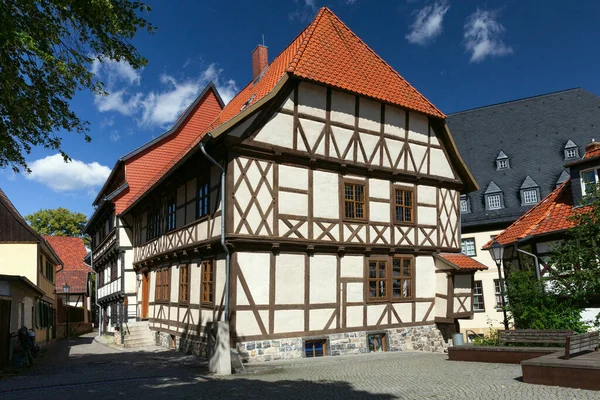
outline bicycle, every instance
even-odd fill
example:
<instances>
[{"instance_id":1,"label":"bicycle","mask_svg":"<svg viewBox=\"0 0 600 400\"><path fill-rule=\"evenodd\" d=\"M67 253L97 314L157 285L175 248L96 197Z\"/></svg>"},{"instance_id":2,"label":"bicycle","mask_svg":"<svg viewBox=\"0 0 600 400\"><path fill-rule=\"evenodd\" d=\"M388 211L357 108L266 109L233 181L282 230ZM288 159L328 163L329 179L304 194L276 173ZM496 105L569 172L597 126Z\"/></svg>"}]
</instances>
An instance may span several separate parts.
<instances>
[{"instance_id":1,"label":"bicycle","mask_svg":"<svg viewBox=\"0 0 600 400\"><path fill-rule=\"evenodd\" d=\"M11 333L9 337L17 337L21 351L24 365L28 368L32 367L34 360L33 351L33 345L29 336L29 331L26 327L22 327L19 331Z\"/></svg>"}]
</instances>

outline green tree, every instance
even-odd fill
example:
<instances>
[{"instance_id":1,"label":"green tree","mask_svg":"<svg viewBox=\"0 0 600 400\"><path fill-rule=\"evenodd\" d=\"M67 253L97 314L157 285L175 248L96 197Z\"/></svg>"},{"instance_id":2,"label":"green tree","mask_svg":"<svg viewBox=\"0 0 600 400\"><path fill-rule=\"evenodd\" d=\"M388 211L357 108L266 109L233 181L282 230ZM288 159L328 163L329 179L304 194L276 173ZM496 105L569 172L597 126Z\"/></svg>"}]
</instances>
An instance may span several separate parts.
<instances>
[{"instance_id":1,"label":"green tree","mask_svg":"<svg viewBox=\"0 0 600 400\"><path fill-rule=\"evenodd\" d=\"M63 236L82 237L87 244L87 239L83 235L83 230L87 222L87 217L82 213L72 212L64 208L60 208L54 209L42 209L34 213L25 216L25 218L32 228L38 233L42 235L57 236Z\"/></svg>"},{"instance_id":2,"label":"green tree","mask_svg":"<svg viewBox=\"0 0 600 400\"><path fill-rule=\"evenodd\" d=\"M79 119L71 108L69 102L78 90L87 89L98 95L107 95L104 83L96 78L90 70L91 64L96 58L127 62L136 70L148 63L130 42L140 28L154 33L155 27L141 16L149 12L150 8L141 1L119 0L5 0L0 2L0 116L0 168L11 166L16 172L22 168L29 171L24 156L30 152L33 146L40 146L59 151L67 161L69 156L62 150L59 131L83 133L87 141L91 140L88 134L90 124Z\"/></svg>"}]
</instances>

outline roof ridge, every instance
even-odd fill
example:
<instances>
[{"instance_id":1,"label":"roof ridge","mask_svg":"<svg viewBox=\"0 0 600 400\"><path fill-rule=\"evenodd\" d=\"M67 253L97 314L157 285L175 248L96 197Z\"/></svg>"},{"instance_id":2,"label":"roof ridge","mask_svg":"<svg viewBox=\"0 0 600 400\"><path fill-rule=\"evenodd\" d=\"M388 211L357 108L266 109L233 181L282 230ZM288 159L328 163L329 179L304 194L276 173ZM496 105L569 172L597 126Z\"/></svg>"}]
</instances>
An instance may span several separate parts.
<instances>
[{"instance_id":1,"label":"roof ridge","mask_svg":"<svg viewBox=\"0 0 600 400\"><path fill-rule=\"evenodd\" d=\"M413 90L426 102L441 115L445 117L446 115L432 103L420 92L412 85L398 72L378 54L365 42L355 33L334 13L330 9L326 7L322 7L320 11L327 11L329 16L334 18L338 22L355 38L371 53L387 68L395 74L405 85Z\"/></svg>"},{"instance_id":2,"label":"roof ridge","mask_svg":"<svg viewBox=\"0 0 600 400\"><path fill-rule=\"evenodd\" d=\"M298 46L295 54L292 58L285 71L293 74L301 58L308 44L314 32L316 27L326 11L332 12L326 7L322 7L319 11L316 16L310 24L304 29L291 41L290 45L300 37L306 32L306 36ZM278 56L285 52L289 47L289 45L282 50Z\"/></svg>"},{"instance_id":3,"label":"roof ridge","mask_svg":"<svg viewBox=\"0 0 600 400\"><path fill-rule=\"evenodd\" d=\"M579 90L588 91L580 87L572 87L574 88L565 89L553 92L546 93L530 96L525 97L517 99L511 100L490 104L469 109L463 110L448 114L447 117L453 116L459 114L472 112L483 109L496 107L499 106L531 100L568 92Z\"/></svg>"}]
</instances>

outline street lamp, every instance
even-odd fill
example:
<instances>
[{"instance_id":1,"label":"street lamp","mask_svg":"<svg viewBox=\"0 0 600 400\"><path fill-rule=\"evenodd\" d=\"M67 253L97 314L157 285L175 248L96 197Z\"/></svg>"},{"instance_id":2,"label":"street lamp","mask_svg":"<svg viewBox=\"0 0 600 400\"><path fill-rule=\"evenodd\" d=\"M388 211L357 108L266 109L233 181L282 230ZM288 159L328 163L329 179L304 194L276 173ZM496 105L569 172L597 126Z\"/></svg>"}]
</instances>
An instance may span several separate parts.
<instances>
[{"instance_id":1,"label":"street lamp","mask_svg":"<svg viewBox=\"0 0 600 400\"><path fill-rule=\"evenodd\" d=\"M63 291L66 295L66 302L65 306L66 318L66 338L69 338L69 311L68 307L69 301L69 295L70 287L66 281L63 287Z\"/></svg>"},{"instance_id":2,"label":"street lamp","mask_svg":"<svg viewBox=\"0 0 600 400\"><path fill-rule=\"evenodd\" d=\"M497 266L501 297L501 302L503 314L503 321L504 327L507 331L509 329L506 311L505 306L505 302L504 283L502 279L501 270L501 265L503 260L504 246L499 243L495 238L492 244L489 249L490 254Z\"/></svg>"}]
</instances>

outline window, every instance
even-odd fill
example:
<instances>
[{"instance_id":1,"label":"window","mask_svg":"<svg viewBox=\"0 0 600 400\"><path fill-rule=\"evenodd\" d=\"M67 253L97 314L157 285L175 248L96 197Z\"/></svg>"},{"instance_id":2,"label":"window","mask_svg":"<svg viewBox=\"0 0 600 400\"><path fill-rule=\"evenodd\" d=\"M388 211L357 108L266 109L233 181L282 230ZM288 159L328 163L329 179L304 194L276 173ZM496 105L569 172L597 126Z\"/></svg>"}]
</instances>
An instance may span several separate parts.
<instances>
[{"instance_id":1,"label":"window","mask_svg":"<svg viewBox=\"0 0 600 400\"><path fill-rule=\"evenodd\" d=\"M147 224L146 239L151 240L158 237L160 234L160 214L157 211L148 213Z\"/></svg>"},{"instance_id":2,"label":"window","mask_svg":"<svg viewBox=\"0 0 600 400\"><path fill-rule=\"evenodd\" d=\"M167 211L167 219L166 223L167 223L166 229L167 231L171 231L175 229L176 227L176 200L175 198L171 198L168 202Z\"/></svg>"},{"instance_id":3,"label":"window","mask_svg":"<svg viewBox=\"0 0 600 400\"><path fill-rule=\"evenodd\" d=\"M482 281L474 281L474 286L473 307L473 311L485 311L484 302L482 283Z\"/></svg>"},{"instance_id":4,"label":"window","mask_svg":"<svg viewBox=\"0 0 600 400\"><path fill-rule=\"evenodd\" d=\"M500 159L502 160L497 160L497 169L508 169L509 167L509 160L507 159Z\"/></svg>"},{"instance_id":5,"label":"window","mask_svg":"<svg viewBox=\"0 0 600 400\"><path fill-rule=\"evenodd\" d=\"M502 208L501 194L494 194L492 195L488 195L487 198L488 208L489 210L493 210Z\"/></svg>"},{"instance_id":6,"label":"window","mask_svg":"<svg viewBox=\"0 0 600 400\"><path fill-rule=\"evenodd\" d=\"M117 279L118 271L118 264L117 260L113 260L115 261L111 261L110 266L111 270L110 271L110 277L111 281L115 281L113 280Z\"/></svg>"},{"instance_id":7,"label":"window","mask_svg":"<svg viewBox=\"0 0 600 400\"><path fill-rule=\"evenodd\" d=\"M188 264L184 264L180 265L179 272L179 301L182 303L189 303L190 291L190 284L189 286L190 278L190 273Z\"/></svg>"},{"instance_id":8,"label":"window","mask_svg":"<svg viewBox=\"0 0 600 400\"><path fill-rule=\"evenodd\" d=\"M461 240L461 243L462 253L468 256L476 256L476 248L475 239L473 238L466 238Z\"/></svg>"},{"instance_id":9,"label":"window","mask_svg":"<svg viewBox=\"0 0 600 400\"><path fill-rule=\"evenodd\" d=\"M465 197L460 199L460 212L463 213L469 213L469 204L467 199L466 196Z\"/></svg>"},{"instance_id":10,"label":"window","mask_svg":"<svg viewBox=\"0 0 600 400\"><path fill-rule=\"evenodd\" d=\"M367 336L368 352L386 352L386 333L378 333L376 334L371 334Z\"/></svg>"},{"instance_id":11,"label":"window","mask_svg":"<svg viewBox=\"0 0 600 400\"><path fill-rule=\"evenodd\" d=\"M43 274L44 268L43 256L41 254L39 257L39 271L42 275Z\"/></svg>"},{"instance_id":12,"label":"window","mask_svg":"<svg viewBox=\"0 0 600 400\"><path fill-rule=\"evenodd\" d=\"M576 158L578 157L578 153L577 148L568 148L570 149L565 149L565 158L568 159Z\"/></svg>"},{"instance_id":13,"label":"window","mask_svg":"<svg viewBox=\"0 0 600 400\"><path fill-rule=\"evenodd\" d=\"M578 147L572 140L568 140L564 148L564 153L565 161L568 160L572 159L579 158L579 154Z\"/></svg>"},{"instance_id":14,"label":"window","mask_svg":"<svg viewBox=\"0 0 600 400\"><path fill-rule=\"evenodd\" d=\"M202 293L201 298L203 304L214 304L214 272L213 265L212 261L203 261L201 267L201 271Z\"/></svg>"},{"instance_id":15,"label":"window","mask_svg":"<svg viewBox=\"0 0 600 400\"><path fill-rule=\"evenodd\" d=\"M495 299L496 305L495 303L495 308L497 309L501 309L503 304L502 303L502 294L504 282L497 279L494 280Z\"/></svg>"},{"instance_id":16,"label":"window","mask_svg":"<svg viewBox=\"0 0 600 400\"><path fill-rule=\"evenodd\" d=\"M105 270L103 269L99 272L98 277L99 283L98 281L98 286L103 286L105 282Z\"/></svg>"},{"instance_id":17,"label":"window","mask_svg":"<svg viewBox=\"0 0 600 400\"><path fill-rule=\"evenodd\" d=\"M597 170L590 170L586 171L582 171L581 174L583 196L587 193L591 192L592 185L598 183L598 177Z\"/></svg>"},{"instance_id":18,"label":"window","mask_svg":"<svg viewBox=\"0 0 600 400\"><path fill-rule=\"evenodd\" d=\"M414 221L413 198L413 193L411 190L395 189L395 202L396 222L412 223Z\"/></svg>"},{"instance_id":19,"label":"window","mask_svg":"<svg viewBox=\"0 0 600 400\"><path fill-rule=\"evenodd\" d=\"M364 184L348 183L344 183L345 218L362 220L366 219L365 214L365 203Z\"/></svg>"},{"instance_id":20,"label":"window","mask_svg":"<svg viewBox=\"0 0 600 400\"><path fill-rule=\"evenodd\" d=\"M325 339L321 339L317 340L309 340L305 341L305 357L309 358L316 357L322 357L326 355L327 343Z\"/></svg>"},{"instance_id":21,"label":"window","mask_svg":"<svg viewBox=\"0 0 600 400\"><path fill-rule=\"evenodd\" d=\"M204 181L198 180L197 207L197 218L201 218L209 213L209 200L210 202L209 193L209 182L205 180Z\"/></svg>"},{"instance_id":22,"label":"window","mask_svg":"<svg viewBox=\"0 0 600 400\"><path fill-rule=\"evenodd\" d=\"M155 299L156 302L168 302L170 298L169 287L169 275L170 269L164 269L156 271Z\"/></svg>"},{"instance_id":23,"label":"window","mask_svg":"<svg viewBox=\"0 0 600 400\"><path fill-rule=\"evenodd\" d=\"M389 259L377 259L369 260L368 265L368 300L374 301L383 300L394 300L410 298L413 296L413 278L412 258L406 257L395 257L391 259L391 271L389 270L390 264Z\"/></svg>"},{"instance_id":24,"label":"window","mask_svg":"<svg viewBox=\"0 0 600 400\"><path fill-rule=\"evenodd\" d=\"M47 259L46 258L46 262L45 266L46 272L45 274L46 278L52 282L53 282L53 270L54 268L52 263Z\"/></svg>"},{"instance_id":25,"label":"window","mask_svg":"<svg viewBox=\"0 0 600 400\"><path fill-rule=\"evenodd\" d=\"M538 196L537 191L538 190L534 189L523 190L523 203L526 204L534 204L538 202Z\"/></svg>"}]
</instances>

